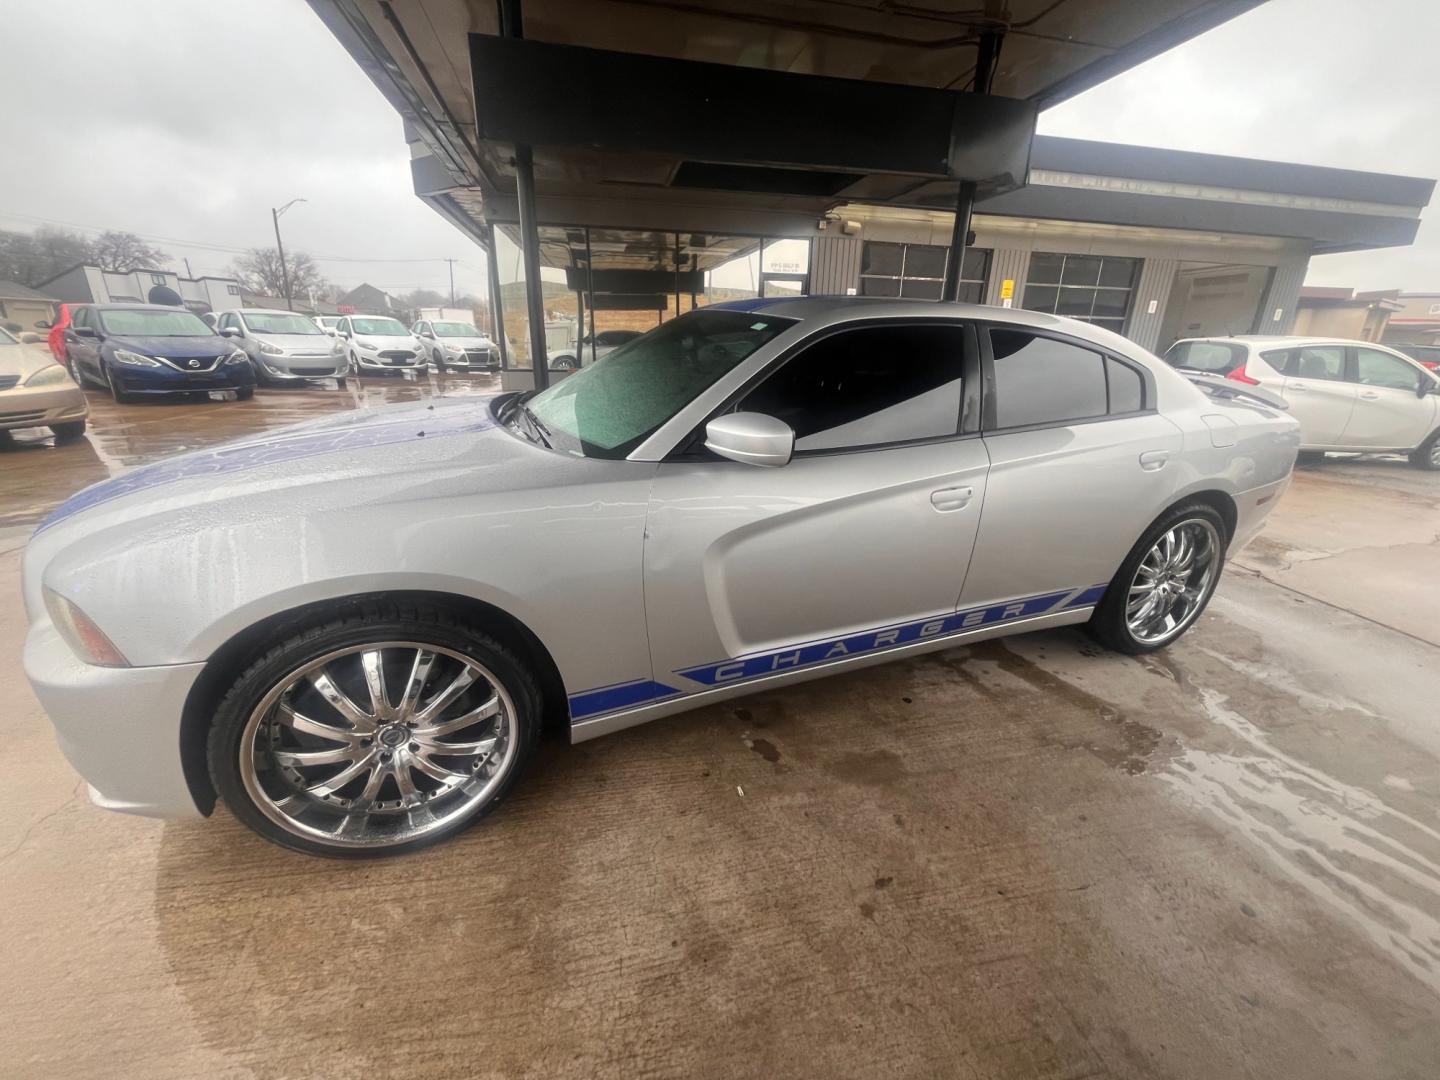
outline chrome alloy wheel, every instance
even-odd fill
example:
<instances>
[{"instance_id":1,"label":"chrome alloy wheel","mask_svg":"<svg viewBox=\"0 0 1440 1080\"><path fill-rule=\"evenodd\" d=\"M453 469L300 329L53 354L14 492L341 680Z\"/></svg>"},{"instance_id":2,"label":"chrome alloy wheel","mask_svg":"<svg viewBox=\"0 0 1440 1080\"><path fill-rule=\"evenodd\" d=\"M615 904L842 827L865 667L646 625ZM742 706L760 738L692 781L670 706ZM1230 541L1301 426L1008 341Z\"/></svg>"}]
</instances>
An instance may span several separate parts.
<instances>
[{"instance_id":1,"label":"chrome alloy wheel","mask_svg":"<svg viewBox=\"0 0 1440 1080\"><path fill-rule=\"evenodd\" d=\"M1431 466L1440 470L1440 438L1436 438L1432 442L1429 448L1428 455Z\"/></svg>"},{"instance_id":2,"label":"chrome alloy wheel","mask_svg":"<svg viewBox=\"0 0 1440 1080\"><path fill-rule=\"evenodd\" d=\"M1136 641L1145 645L1157 645L1178 636L1198 615L1215 584L1220 552L1219 535L1214 526L1204 518L1188 518L1177 523L1160 536L1138 566L1127 593L1125 618L1128 630Z\"/></svg>"},{"instance_id":3,"label":"chrome alloy wheel","mask_svg":"<svg viewBox=\"0 0 1440 1080\"><path fill-rule=\"evenodd\" d=\"M252 711L240 740L240 775L247 792L261 813L290 833L336 847L381 848L417 840L484 806L503 782L517 757L516 711L510 695L490 671L464 654L427 643L384 641L345 648L311 661L283 678Z\"/></svg>"}]
</instances>

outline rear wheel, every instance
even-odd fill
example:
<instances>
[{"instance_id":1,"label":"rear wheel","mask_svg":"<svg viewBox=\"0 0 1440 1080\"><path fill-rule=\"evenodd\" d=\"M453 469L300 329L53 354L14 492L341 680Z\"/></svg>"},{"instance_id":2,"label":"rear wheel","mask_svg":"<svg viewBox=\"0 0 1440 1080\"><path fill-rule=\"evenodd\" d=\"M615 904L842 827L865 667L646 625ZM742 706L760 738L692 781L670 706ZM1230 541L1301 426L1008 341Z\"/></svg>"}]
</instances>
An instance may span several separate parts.
<instances>
[{"instance_id":1,"label":"rear wheel","mask_svg":"<svg viewBox=\"0 0 1440 1080\"><path fill-rule=\"evenodd\" d=\"M493 809L510 789L534 749L540 726L540 697L536 681L523 662L504 645L440 609L381 602L352 615L314 626L277 644L239 676L219 706L207 747L214 785L237 818L259 834L279 844L313 854L358 857L405 852L455 834Z\"/></svg>"},{"instance_id":2,"label":"rear wheel","mask_svg":"<svg viewBox=\"0 0 1440 1080\"><path fill-rule=\"evenodd\" d=\"M1418 468L1434 471L1440 470L1440 429L1433 433L1409 455L1410 463Z\"/></svg>"},{"instance_id":3,"label":"rear wheel","mask_svg":"<svg viewBox=\"0 0 1440 1080\"><path fill-rule=\"evenodd\" d=\"M1324 463L1326 459L1326 455L1324 451L1300 451L1297 455L1297 464L1303 466L1316 466Z\"/></svg>"},{"instance_id":4,"label":"rear wheel","mask_svg":"<svg viewBox=\"0 0 1440 1080\"><path fill-rule=\"evenodd\" d=\"M252 399L255 393L255 388L252 386L248 387L242 387L237 389L237 400L244 401Z\"/></svg>"},{"instance_id":5,"label":"rear wheel","mask_svg":"<svg viewBox=\"0 0 1440 1080\"><path fill-rule=\"evenodd\" d=\"M1147 530L1126 558L1091 619L1090 630L1101 643L1122 653L1139 654L1159 649L1173 642L1195 622L1210 600L1222 571L1227 540L1225 525L1217 510L1205 503L1191 503L1169 511Z\"/></svg>"}]
</instances>

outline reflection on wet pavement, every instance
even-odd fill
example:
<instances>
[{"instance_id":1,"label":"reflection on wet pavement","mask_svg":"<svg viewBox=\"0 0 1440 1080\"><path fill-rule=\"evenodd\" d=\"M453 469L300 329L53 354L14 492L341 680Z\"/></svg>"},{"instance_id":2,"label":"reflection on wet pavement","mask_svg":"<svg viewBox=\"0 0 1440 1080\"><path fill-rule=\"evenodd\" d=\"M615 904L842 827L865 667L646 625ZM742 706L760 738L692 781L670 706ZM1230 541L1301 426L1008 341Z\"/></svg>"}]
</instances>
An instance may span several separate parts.
<instances>
[{"instance_id":1,"label":"reflection on wet pavement","mask_svg":"<svg viewBox=\"0 0 1440 1080\"><path fill-rule=\"evenodd\" d=\"M180 398L118 406L107 395L87 389L91 412L86 438L58 446L45 429L25 430L8 439L0 432L0 474L4 480L4 501L0 508L0 529L33 527L73 492L140 464L334 413L438 396L492 396L500 392L498 375L427 375L411 379L403 377L371 377L349 381L346 388L338 389L332 381L320 381L295 389L260 389L249 402L213 402Z\"/></svg>"}]
</instances>

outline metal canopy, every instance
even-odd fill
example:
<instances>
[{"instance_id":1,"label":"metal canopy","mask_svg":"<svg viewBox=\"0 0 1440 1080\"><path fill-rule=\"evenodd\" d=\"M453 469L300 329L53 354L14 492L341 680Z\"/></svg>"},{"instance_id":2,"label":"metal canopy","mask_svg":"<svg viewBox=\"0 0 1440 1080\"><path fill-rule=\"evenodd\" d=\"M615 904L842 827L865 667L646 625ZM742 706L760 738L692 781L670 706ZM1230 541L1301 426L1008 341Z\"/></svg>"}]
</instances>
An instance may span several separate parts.
<instances>
[{"instance_id":1,"label":"metal canopy","mask_svg":"<svg viewBox=\"0 0 1440 1080\"><path fill-rule=\"evenodd\" d=\"M525 82L530 93L564 86L569 97L548 97L565 115L610 121L595 139L567 137L548 145L532 135L538 219L541 223L779 235L809 232L822 211L843 201L904 205L953 203L960 178L983 170L954 168L955 150L987 153L978 124L947 124L946 170L927 173L899 155L828 164L815 159L816 141L839 143L855 110L837 107L821 124L806 99L811 78L846 80L874 90L873 101L908 87L928 101L935 92L971 90L983 33L1000 30L1004 37L990 92L1030 111L1058 102L1257 5L1258 0L932 0L926 4L878 0L523 0L524 42L504 41L510 57L545 46L575 46ZM477 237L484 223L517 221L510 128L478 126L495 116L494 101L477 102L470 60L470 34L502 42L494 0L310 0L311 5L401 113L411 139L416 190L450 220ZM624 111L606 108L627 88L583 78L585 49L630 55L636 71L656 71L654 58L729 68L725 86L761 87L766 73L789 75L740 111L721 97L672 112L668 144L615 139ZM764 153L713 152L728 125L772 144L785 136L811 144L801 162ZM488 98L508 92L477 70ZM638 115L658 115L658 105L641 96ZM675 89L662 81L649 94L664 99ZM529 105L508 102L516 117Z\"/></svg>"}]
</instances>

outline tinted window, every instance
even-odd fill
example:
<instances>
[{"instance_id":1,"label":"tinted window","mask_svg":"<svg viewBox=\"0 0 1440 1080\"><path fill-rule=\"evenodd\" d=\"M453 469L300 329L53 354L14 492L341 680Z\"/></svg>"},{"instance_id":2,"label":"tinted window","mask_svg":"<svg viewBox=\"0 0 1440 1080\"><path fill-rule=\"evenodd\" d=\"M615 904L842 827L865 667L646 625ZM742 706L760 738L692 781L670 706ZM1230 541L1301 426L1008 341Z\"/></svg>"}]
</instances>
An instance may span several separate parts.
<instances>
[{"instance_id":1,"label":"tinted window","mask_svg":"<svg viewBox=\"0 0 1440 1080\"><path fill-rule=\"evenodd\" d=\"M1343 380L1345 367L1344 346L1308 346L1273 352L1261 353L1262 357L1277 370L1288 376L1299 378L1338 381Z\"/></svg>"},{"instance_id":2,"label":"tinted window","mask_svg":"<svg viewBox=\"0 0 1440 1080\"><path fill-rule=\"evenodd\" d=\"M766 413L784 421L796 430L796 451L850 448L956 435L961 405L964 330L957 326L902 326L864 328L831 335L794 357L744 399L738 409Z\"/></svg>"},{"instance_id":3,"label":"tinted window","mask_svg":"<svg viewBox=\"0 0 1440 1080\"><path fill-rule=\"evenodd\" d=\"M996 425L1001 428L1049 423L1103 416L1108 409L1104 359L1100 354L1068 343L1018 330L993 329L990 333L995 373Z\"/></svg>"},{"instance_id":4,"label":"tinted window","mask_svg":"<svg viewBox=\"0 0 1440 1080\"><path fill-rule=\"evenodd\" d=\"M1139 411L1144 408L1144 386L1142 377L1136 370L1116 360L1107 358L1106 365L1109 393L1109 412L1113 414Z\"/></svg>"},{"instance_id":5,"label":"tinted window","mask_svg":"<svg viewBox=\"0 0 1440 1080\"><path fill-rule=\"evenodd\" d=\"M1419 373L1409 364L1398 358L1377 350L1360 348L1356 350L1357 356L1357 378L1360 383L1371 386L1415 391L1418 386Z\"/></svg>"},{"instance_id":6,"label":"tinted window","mask_svg":"<svg viewBox=\"0 0 1440 1080\"><path fill-rule=\"evenodd\" d=\"M1172 345L1165 355L1166 362L1175 367L1215 374L1225 374L1243 365L1246 358L1244 345L1202 341L1183 341Z\"/></svg>"}]
</instances>

